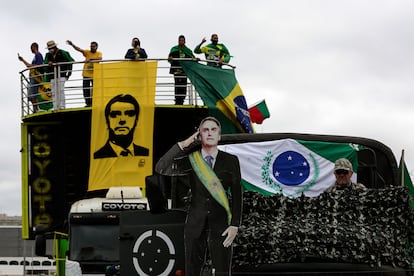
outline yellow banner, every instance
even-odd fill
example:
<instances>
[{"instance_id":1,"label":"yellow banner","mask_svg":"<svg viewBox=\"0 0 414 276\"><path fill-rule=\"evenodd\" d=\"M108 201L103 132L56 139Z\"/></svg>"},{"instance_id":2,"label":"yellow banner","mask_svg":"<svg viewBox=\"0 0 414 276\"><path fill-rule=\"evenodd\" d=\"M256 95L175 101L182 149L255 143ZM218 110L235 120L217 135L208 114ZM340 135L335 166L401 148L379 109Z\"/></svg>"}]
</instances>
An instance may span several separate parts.
<instances>
[{"instance_id":1,"label":"yellow banner","mask_svg":"<svg viewBox=\"0 0 414 276\"><path fill-rule=\"evenodd\" d=\"M145 187L145 177L152 174L154 110L157 61L128 62L122 62L99 64L95 64L94 71L91 140L89 180L88 191L105 189L115 186L136 186Z\"/></svg>"}]
</instances>

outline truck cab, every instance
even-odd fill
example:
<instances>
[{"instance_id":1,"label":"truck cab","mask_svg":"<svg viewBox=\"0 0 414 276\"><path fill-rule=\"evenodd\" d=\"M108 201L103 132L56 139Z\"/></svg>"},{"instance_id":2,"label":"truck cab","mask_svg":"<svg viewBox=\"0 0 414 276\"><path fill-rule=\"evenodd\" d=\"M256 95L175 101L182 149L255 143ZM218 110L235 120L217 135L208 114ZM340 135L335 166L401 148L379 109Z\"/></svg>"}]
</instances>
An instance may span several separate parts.
<instances>
[{"instance_id":1,"label":"truck cab","mask_svg":"<svg viewBox=\"0 0 414 276\"><path fill-rule=\"evenodd\" d=\"M71 207L68 220L69 224L69 244L68 259L81 263L83 272L88 273L98 272L102 273L104 268L111 265L119 263L119 224L120 212L127 211L144 211L149 209L147 198L144 197L139 187L113 187L108 190L105 197L101 198L98 197L80 200L74 203Z\"/></svg>"}]
</instances>

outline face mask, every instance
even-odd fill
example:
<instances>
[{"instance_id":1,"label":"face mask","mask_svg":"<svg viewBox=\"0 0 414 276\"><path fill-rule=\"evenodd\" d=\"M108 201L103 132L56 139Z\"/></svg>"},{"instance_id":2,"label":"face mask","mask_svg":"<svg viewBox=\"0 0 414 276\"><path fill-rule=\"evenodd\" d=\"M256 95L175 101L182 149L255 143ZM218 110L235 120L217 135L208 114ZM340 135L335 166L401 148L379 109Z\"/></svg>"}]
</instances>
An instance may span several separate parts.
<instances>
[{"instance_id":1,"label":"face mask","mask_svg":"<svg viewBox=\"0 0 414 276\"><path fill-rule=\"evenodd\" d=\"M51 49L49 49L49 53L52 54L53 54L54 50L53 48Z\"/></svg>"}]
</instances>

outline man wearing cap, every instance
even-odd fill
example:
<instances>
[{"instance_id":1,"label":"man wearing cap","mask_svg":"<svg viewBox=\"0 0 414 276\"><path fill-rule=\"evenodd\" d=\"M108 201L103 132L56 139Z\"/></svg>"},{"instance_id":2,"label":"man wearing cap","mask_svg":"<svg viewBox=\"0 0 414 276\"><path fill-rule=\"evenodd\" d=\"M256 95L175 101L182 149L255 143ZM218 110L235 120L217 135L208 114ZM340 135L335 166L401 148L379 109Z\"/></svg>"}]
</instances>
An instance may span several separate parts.
<instances>
[{"instance_id":1,"label":"man wearing cap","mask_svg":"<svg viewBox=\"0 0 414 276\"><path fill-rule=\"evenodd\" d=\"M350 189L351 190L359 190L361 191L366 189L366 188L363 184L359 183L353 183L351 179L353 172L353 168L351 163L348 159L344 158L339 158L341 159L336 160L334 167L334 173L336 180L334 184L334 185L327 189L327 192L335 192L338 190Z\"/></svg>"},{"instance_id":2,"label":"man wearing cap","mask_svg":"<svg viewBox=\"0 0 414 276\"><path fill-rule=\"evenodd\" d=\"M72 71L72 63L67 63L68 62L73 62L74 60L67 51L62 50L57 48L56 42L52 40L47 42L47 46L48 52L45 57L44 64L50 65L47 67L45 67L45 75L44 82L51 82L52 95L53 101L53 105L54 109L61 109L65 108L65 104L64 87L65 81L68 80L71 75ZM59 65L60 75L55 77L55 74L57 74L57 70L56 63L62 63L66 63Z\"/></svg>"}]
</instances>

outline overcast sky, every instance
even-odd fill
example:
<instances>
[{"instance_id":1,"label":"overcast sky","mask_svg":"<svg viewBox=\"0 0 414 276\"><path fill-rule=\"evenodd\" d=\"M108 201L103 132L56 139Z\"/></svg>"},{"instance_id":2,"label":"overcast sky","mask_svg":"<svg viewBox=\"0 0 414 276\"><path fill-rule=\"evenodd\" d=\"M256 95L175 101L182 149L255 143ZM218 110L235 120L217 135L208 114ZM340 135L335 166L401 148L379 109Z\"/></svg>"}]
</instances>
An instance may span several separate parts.
<instances>
[{"instance_id":1,"label":"overcast sky","mask_svg":"<svg viewBox=\"0 0 414 276\"><path fill-rule=\"evenodd\" d=\"M233 57L231 63L237 67L236 75L249 105L265 98L272 116L255 129L260 132L292 132L359 136L378 140L390 147L399 161L401 149L405 149L406 161L412 175L414 171L414 90L414 0L294 0L274 1L264 0L248 1L242 0L210 1L186 0L161 0L141 1L131 0L109 1L74 0L70 1L49 0L27 1L2 1L0 12L3 97L0 106L3 115L0 120L4 135L0 144L0 214L21 215L20 102L19 73L25 66L17 60L17 52L31 62L30 43L37 41L44 55L47 40L55 40L61 48L70 51L75 60L82 61L83 57L64 42L69 39L82 48L88 48L90 41L97 41L105 59L121 59L130 45L131 38L137 36L151 58L166 58L171 46L176 44L178 35L184 34L191 49L205 37L209 38L212 33L218 33L220 41L228 47Z\"/></svg>"}]
</instances>

